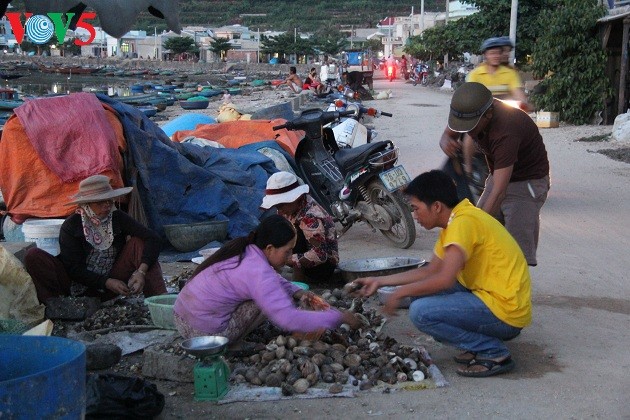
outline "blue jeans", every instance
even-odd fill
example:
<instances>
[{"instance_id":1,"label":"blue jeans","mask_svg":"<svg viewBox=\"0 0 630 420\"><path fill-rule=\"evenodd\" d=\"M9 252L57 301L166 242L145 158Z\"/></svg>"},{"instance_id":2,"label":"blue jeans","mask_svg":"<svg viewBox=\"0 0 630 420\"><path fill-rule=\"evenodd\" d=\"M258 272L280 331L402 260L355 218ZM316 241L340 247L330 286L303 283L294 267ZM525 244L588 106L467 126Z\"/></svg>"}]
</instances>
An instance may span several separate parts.
<instances>
[{"instance_id":1,"label":"blue jeans","mask_svg":"<svg viewBox=\"0 0 630 420\"><path fill-rule=\"evenodd\" d=\"M477 357L481 359L491 359L504 357L509 355L509 351L503 341L512 339L520 334L521 329L509 325L498 319L480 299L469 290L457 283L454 287L444 292L415 299L411 304L409 313L411 320L420 331L430 335L439 341L456 347L466 351L477 353Z\"/></svg>"}]
</instances>

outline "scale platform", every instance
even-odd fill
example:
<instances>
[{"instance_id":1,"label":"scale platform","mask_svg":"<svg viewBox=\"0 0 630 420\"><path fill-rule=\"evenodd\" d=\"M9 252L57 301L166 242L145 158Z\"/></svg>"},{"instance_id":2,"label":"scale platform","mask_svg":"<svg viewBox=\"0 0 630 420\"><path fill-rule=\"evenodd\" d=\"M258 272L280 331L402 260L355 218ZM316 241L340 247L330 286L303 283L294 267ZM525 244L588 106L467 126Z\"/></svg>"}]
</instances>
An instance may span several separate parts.
<instances>
[{"instance_id":1,"label":"scale platform","mask_svg":"<svg viewBox=\"0 0 630 420\"><path fill-rule=\"evenodd\" d=\"M189 339L181 343L181 347L189 353L199 359L193 370L194 377L195 401L217 401L223 398L229 390L229 379L230 371L222 355L228 342L228 338L217 336L203 336Z\"/></svg>"}]
</instances>

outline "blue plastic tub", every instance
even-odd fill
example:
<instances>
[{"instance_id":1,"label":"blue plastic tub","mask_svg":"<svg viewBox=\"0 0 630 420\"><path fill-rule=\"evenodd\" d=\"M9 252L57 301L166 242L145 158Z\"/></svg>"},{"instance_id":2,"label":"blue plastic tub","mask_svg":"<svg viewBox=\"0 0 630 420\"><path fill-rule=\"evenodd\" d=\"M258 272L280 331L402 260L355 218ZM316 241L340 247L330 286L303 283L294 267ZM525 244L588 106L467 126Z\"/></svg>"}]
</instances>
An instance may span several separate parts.
<instances>
[{"instance_id":1,"label":"blue plastic tub","mask_svg":"<svg viewBox=\"0 0 630 420\"><path fill-rule=\"evenodd\" d=\"M160 127L170 138L176 131L185 130L191 130L195 129L198 124L216 124L216 119L208 115L200 113L187 113L176 118Z\"/></svg>"},{"instance_id":2,"label":"blue plastic tub","mask_svg":"<svg viewBox=\"0 0 630 420\"><path fill-rule=\"evenodd\" d=\"M86 405L86 369L85 346L79 342L59 337L6 335L0 335L0 418L25 419L47 418L64 419L75 419L84 418Z\"/></svg>"}]
</instances>

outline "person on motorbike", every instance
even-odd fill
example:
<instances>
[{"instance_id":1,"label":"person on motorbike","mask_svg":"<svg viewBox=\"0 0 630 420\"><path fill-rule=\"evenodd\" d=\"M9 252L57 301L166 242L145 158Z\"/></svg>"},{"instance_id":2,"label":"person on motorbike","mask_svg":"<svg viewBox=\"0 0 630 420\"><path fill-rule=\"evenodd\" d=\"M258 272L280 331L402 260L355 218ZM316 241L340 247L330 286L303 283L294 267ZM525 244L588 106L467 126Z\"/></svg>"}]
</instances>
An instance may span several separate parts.
<instances>
[{"instance_id":1,"label":"person on motorbike","mask_svg":"<svg viewBox=\"0 0 630 420\"><path fill-rule=\"evenodd\" d=\"M501 99L512 99L527 105L527 99L524 93L523 85L517 71L510 67L503 64L504 56L504 48L512 45L510 40L505 37L496 37L487 39L481 44L481 51L484 57L484 62L470 72L467 76L466 81L481 83L489 89L494 97Z\"/></svg>"},{"instance_id":2,"label":"person on motorbike","mask_svg":"<svg viewBox=\"0 0 630 420\"><path fill-rule=\"evenodd\" d=\"M298 280L312 280L320 282L326 282L330 280L339 261L337 234L333 218L309 195L309 185L299 185L296 175L282 171L272 174L268 179L264 198L261 205L262 209L269 209L273 207L296 227L297 235L297 241L293 249L293 253L286 265L293 267L293 279Z\"/></svg>"},{"instance_id":3,"label":"person on motorbike","mask_svg":"<svg viewBox=\"0 0 630 420\"><path fill-rule=\"evenodd\" d=\"M400 64L402 73L405 80L409 80L408 63L406 56L403 54L401 58L401 60Z\"/></svg>"},{"instance_id":4,"label":"person on motorbike","mask_svg":"<svg viewBox=\"0 0 630 420\"><path fill-rule=\"evenodd\" d=\"M390 55L389 55L386 61L386 68L385 66L386 76L389 71L390 67L392 70L393 77L395 80L396 76L396 60Z\"/></svg>"},{"instance_id":5,"label":"person on motorbike","mask_svg":"<svg viewBox=\"0 0 630 420\"><path fill-rule=\"evenodd\" d=\"M458 88L452 96L448 123L440 139L440 146L447 156L454 157L462 146L459 141L460 133L468 133L479 150L485 155L490 173L486 181L484 190L476 205L502 222L520 245L529 265L535 266L540 224L540 211L546 199L550 185L549 178L549 162L545 146L537 126L528 114L493 97L489 89L477 82L467 82Z\"/></svg>"}]
</instances>

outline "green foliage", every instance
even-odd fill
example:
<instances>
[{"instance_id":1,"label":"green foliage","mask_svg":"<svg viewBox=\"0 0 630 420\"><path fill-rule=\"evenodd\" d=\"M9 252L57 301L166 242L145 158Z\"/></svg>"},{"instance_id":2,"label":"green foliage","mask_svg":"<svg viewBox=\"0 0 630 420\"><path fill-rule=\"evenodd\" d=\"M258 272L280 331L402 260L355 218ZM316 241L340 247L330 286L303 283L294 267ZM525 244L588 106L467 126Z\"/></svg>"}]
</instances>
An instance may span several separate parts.
<instances>
[{"instance_id":1,"label":"green foliage","mask_svg":"<svg viewBox=\"0 0 630 420\"><path fill-rule=\"evenodd\" d=\"M166 40L163 45L164 48L169 50L176 54L187 53L185 52L191 53L198 52L198 48L194 42L193 38L184 36L185 37L171 37Z\"/></svg>"},{"instance_id":2,"label":"green foliage","mask_svg":"<svg viewBox=\"0 0 630 420\"><path fill-rule=\"evenodd\" d=\"M354 27L375 27L378 22L388 16L408 16L413 5L415 13L419 13L420 3L416 0L382 0L378 1L366 0L322 0L318 1L306 0L188 0L179 2L179 16L183 25L203 25L213 27L236 24L247 26L251 29L292 31L296 28L303 32L314 32L328 23L338 29ZM142 12L136 28L153 31L155 25L159 31L166 28L164 21L153 16L146 12ZM445 0L425 0L425 11L430 12L444 11ZM264 16L251 16L256 14L264 14Z\"/></svg>"},{"instance_id":3,"label":"green foliage","mask_svg":"<svg viewBox=\"0 0 630 420\"><path fill-rule=\"evenodd\" d=\"M460 58L463 52L479 53L479 48L484 39L491 37L508 35L509 31L511 7L511 0L466 0L462 2L474 5L479 9L477 13L455 21L451 21L446 25L436 27L426 30L422 36L414 37L405 50L408 54L424 59L440 57L448 53L450 57L455 59ZM526 56L530 54L536 39L542 28L538 17L542 10L553 8L556 2L552 0L520 0L518 8L517 42L516 55L518 62L525 61Z\"/></svg>"},{"instance_id":4,"label":"green foliage","mask_svg":"<svg viewBox=\"0 0 630 420\"><path fill-rule=\"evenodd\" d=\"M283 56L291 54L302 55L314 54L314 50L312 42L307 39L303 39L298 36L296 37L294 33L287 33L289 32L273 37L261 37L261 51L266 54L278 54L279 56Z\"/></svg>"},{"instance_id":5,"label":"green foliage","mask_svg":"<svg viewBox=\"0 0 630 420\"><path fill-rule=\"evenodd\" d=\"M218 56L223 58L226 52L233 48L229 42L229 38L219 37L214 37L210 47L211 51Z\"/></svg>"},{"instance_id":6,"label":"green foliage","mask_svg":"<svg viewBox=\"0 0 630 420\"><path fill-rule=\"evenodd\" d=\"M534 47L532 68L536 76L548 75L541 83L541 94L534 96L533 100L537 107L559 112L562 120L575 124L587 124L596 112L603 109L605 97L608 93L608 80L605 73L606 57L597 34L596 20L604 15L605 11L595 0L561 0L555 9L546 11L541 16L546 28L538 38Z\"/></svg>"}]
</instances>

